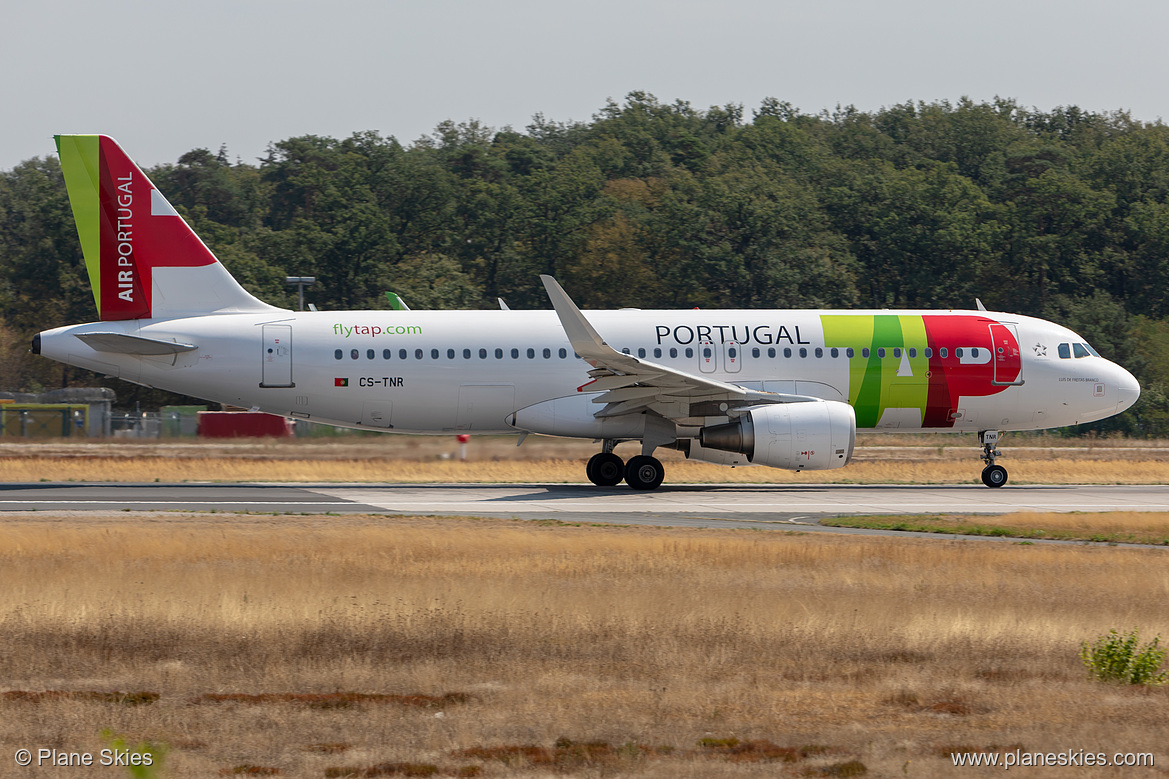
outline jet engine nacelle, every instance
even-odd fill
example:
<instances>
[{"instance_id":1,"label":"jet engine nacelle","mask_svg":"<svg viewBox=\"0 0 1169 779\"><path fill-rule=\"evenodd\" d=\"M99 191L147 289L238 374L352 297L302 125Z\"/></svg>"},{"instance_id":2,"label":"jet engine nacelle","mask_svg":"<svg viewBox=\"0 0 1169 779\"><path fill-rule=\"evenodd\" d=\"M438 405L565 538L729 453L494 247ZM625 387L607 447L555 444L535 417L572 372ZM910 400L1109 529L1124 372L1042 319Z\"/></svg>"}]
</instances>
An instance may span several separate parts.
<instances>
[{"instance_id":1,"label":"jet engine nacelle","mask_svg":"<svg viewBox=\"0 0 1169 779\"><path fill-rule=\"evenodd\" d=\"M762 406L751 409L734 421L724 424L705 427L700 430L699 442L704 448L745 454L751 463L792 470L823 470L843 467L851 460L855 444L856 425L854 409L846 403L835 401L816 401Z\"/></svg>"}]
</instances>

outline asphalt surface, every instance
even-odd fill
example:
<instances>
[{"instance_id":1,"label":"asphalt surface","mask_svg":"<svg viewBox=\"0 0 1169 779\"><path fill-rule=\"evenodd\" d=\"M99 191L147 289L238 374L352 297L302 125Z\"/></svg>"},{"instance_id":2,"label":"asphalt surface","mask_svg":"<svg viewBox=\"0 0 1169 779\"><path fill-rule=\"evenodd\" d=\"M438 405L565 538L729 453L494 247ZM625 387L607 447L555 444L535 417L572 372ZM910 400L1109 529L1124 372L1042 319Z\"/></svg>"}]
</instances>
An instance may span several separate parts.
<instances>
[{"instance_id":1,"label":"asphalt surface","mask_svg":"<svg viewBox=\"0 0 1169 779\"><path fill-rule=\"evenodd\" d=\"M995 490L973 485L929 486L885 485L666 485L652 492L637 492L626 487L598 488L590 485L506 484L369 485L365 484L130 484L41 482L33 484L0 484L0 512L105 512L116 511L251 512L281 514L323 514L461 515L575 522L721 528L731 527L881 534L887 532L820 527L817 520L846 515L965 513L1000 514L1021 511L1140 511L1169 510L1169 485L1133 486L1106 485L1008 486Z\"/></svg>"}]
</instances>

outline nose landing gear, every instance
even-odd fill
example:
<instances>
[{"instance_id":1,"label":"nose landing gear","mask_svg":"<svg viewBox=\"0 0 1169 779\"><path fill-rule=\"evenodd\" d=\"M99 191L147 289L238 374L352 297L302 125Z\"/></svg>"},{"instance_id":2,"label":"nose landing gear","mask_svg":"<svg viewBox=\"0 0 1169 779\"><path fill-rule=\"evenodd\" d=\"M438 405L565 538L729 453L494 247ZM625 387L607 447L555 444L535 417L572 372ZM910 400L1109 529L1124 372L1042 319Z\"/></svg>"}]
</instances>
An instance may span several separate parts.
<instances>
[{"instance_id":1,"label":"nose landing gear","mask_svg":"<svg viewBox=\"0 0 1169 779\"><path fill-rule=\"evenodd\" d=\"M997 446L999 436L998 431L988 430L979 432L979 441L983 448L982 458L986 465L982 472L981 477L984 484L989 487L996 488L1003 486L1008 481L1008 472L1004 467L995 463L996 458L1000 455Z\"/></svg>"}]
</instances>

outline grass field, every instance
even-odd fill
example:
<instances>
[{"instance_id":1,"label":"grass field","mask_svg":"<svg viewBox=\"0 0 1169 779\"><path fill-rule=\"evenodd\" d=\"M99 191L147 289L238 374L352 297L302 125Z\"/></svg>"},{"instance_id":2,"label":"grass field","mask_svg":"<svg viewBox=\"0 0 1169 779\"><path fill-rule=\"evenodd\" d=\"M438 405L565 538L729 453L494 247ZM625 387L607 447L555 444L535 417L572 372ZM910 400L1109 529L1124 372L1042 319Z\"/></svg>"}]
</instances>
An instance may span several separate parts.
<instances>
[{"instance_id":1,"label":"grass field","mask_svg":"<svg viewBox=\"0 0 1169 779\"><path fill-rule=\"evenodd\" d=\"M998 516L941 516L933 515L886 517L876 516L830 518L821 520L820 524L836 527L851 527L1029 539L1045 539L1156 545L1169 545L1169 512L1117 512L1102 513L1045 513L1023 512Z\"/></svg>"},{"instance_id":2,"label":"grass field","mask_svg":"<svg viewBox=\"0 0 1169 779\"><path fill-rule=\"evenodd\" d=\"M96 458L88 459L24 458L5 462L0 481L11 482L64 481L101 482L195 482L206 481L425 483L578 483L586 481L584 460L469 462L446 460L411 461L329 460L228 460L217 458ZM662 457L669 483L736 483L947 484L980 483L981 462L976 461L916 461L856 462L844 468L830 471L794 472L761 467L733 468ZM1063 460L999 461L1008 467L1012 484L1160 484L1169 481L1169 464L1159 461L1123 460Z\"/></svg>"},{"instance_id":3,"label":"grass field","mask_svg":"<svg viewBox=\"0 0 1169 779\"><path fill-rule=\"evenodd\" d=\"M1022 776L1164 776L1169 690L1114 686L1089 680L1077 656L1078 645L1112 629L1168 634L1169 565L1163 550L678 529L545 526L501 520L173 515L58 517L12 515L0 527L0 679L0 754L7 762L18 747L98 752L114 732L131 744L146 740L169 744L164 776L268 775L297 776L623 776L667 777L997 775L1000 770L952 768L953 750L1153 752L1161 769L1016 769ZM38 769L21 775L72 776L92 769Z\"/></svg>"},{"instance_id":4,"label":"grass field","mask_svg":"<svg viewBox=\"0 0 1169 779\"><path fill-rule=\"evenodd\" d=\"M381 435L329 440L125 440L0 442L0 482L74 481L83 482L370 482L374 483L493 482L583 483L585 463L598 447L592 442L532 436L519 448L510 436L480 436L470 442L468 462L457 461L457 445L451 436L399 436ZM798 474L772 468L729 468L688 460L678 451L658 449L669 483L870 483L933 484L978 483L982 469L974 436L953 434L921 435L863 434L849 467ZM1017 447L1005 447L1002 461L1014 484L1155 484L1169 481L1169 441L1070 439L1033 435L1016 435ZM636 446L627 443L616 450L626 458L636 452Z\"/></svg>"},{"instance_id":5,"label":"grass field","mask_svg":"<svg viewBox=\"0 0 1169 779\"><path fill-rule=\"evenodd\" d=\"M368 482L375 483L523 482L570 483L583 482L585 461L598 447L593 442L532 437L517 449L514 437L482 437L472 440L467 463L456 460L457 446L450 437L382 436L320 441L308 440L73 441L0 443L0 482L62 481L169 482L198 481ZM982 465L972 435L899 435L862 435L852 464L833 471L796 473L768 468L730 468L686 460L680 452L658 449L671 483L978 483ZM1016 448L1005 447L1002 462L1010 471L1012 483L1058 484L1075 483L1151 484L1169 482L1169 444L1157 441L1063 439L1020 436ZM637 448L627 443L617 450L628 458Z\"/></svg>"}]
</instances>

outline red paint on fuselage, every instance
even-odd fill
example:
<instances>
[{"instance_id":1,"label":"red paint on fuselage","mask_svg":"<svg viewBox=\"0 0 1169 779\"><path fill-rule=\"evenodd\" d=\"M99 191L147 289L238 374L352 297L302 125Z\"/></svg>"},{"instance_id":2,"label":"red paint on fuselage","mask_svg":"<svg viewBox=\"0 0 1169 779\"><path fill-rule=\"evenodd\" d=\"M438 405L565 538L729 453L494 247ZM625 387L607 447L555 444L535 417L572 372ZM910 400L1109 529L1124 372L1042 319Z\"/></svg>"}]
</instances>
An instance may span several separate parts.
<instances>
[{"instance_id":1,"label":"red paint on fuselage","mask_svg":"<svg viewBox=\"0 0 1169 779\"><path fill-rule=\"evenodd\" d=\"M954 427L961 397L983 397L998 394L1007 388L1004 383L995 384L996 364L1003 375L1011 375L1006 381L1014 381L1022 370L1018 342L1008 328L986 317L974 316L926 316L922 317L932 354L929 360L929 382L926 407L922 424L925 428ZM979 363L968 361L964 363L957 350L986 349L993 359ZM1003 347L1003 360L996 360L994 356L997 344ZM944 348L947 356L941 356Z\"/></svg>"}]
</instances>

